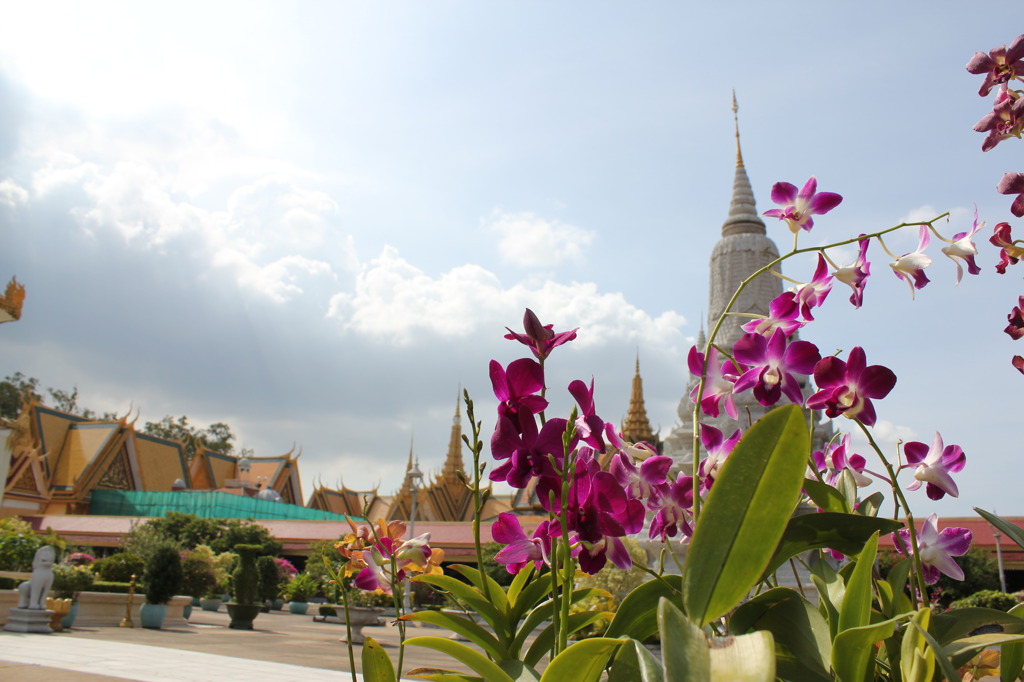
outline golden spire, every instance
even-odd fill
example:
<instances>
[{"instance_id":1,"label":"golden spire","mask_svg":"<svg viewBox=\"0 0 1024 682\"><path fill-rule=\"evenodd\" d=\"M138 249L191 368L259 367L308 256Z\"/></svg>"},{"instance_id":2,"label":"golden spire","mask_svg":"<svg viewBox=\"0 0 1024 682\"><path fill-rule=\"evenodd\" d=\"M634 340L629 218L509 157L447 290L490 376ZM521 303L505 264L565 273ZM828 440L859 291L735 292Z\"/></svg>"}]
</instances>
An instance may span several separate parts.
<instances>
[{"instance_id":1,"label":"golden spire","mask_svg":"<svg viewBox=\"0 0 1024 682\"><path fill-rule=\"evenodd\" d=\"M645 441L657 448L657 435L653 432L648 419L644 403L642 380L639 367L639 352L637 351L635 366L635 375L632 382L632 388L629 409L626 419L622 426L623 437L630 442L636 442Z\"/></svg>"},{"instance_id":2,"label":"golden spire","mask_svg":"<svg viewBox=\"0 0 1024 682\"><path fill-rule=\"evenodd\" d=\"M6 288L5 294L0 297L0 322L7 322L20 320L23 303L25 296L25 290L24 286L18 283L16 277L12 277Z\"/></svg>"},{"instance_id":3,"label":"golden spire","mask_svg":"<svg viewBox=\"0 0 1024 682\"><path fill-rule=\"evenodd\" d=\"M734 116L734 120L736 144L737 156L736 163L737 167L743 167L743 162L740 144L740 138L738 126L738 105L735 92L733 88L732 95L732 109Z\"/></svg>"},{"instance_id":4,"label":"golden spire","mask_svg":"<svg viewBox=\"0 0 1024 682\"><path fill-rule=\"evenodd\" d=\"M464 473L462 455L462 443L461 418L459 394L461 394L461 387L457 395L456 408L453 420L448 450L446 460L442 474L443 478L456 478L459 472Z\"/></svg>"}]
</instances>

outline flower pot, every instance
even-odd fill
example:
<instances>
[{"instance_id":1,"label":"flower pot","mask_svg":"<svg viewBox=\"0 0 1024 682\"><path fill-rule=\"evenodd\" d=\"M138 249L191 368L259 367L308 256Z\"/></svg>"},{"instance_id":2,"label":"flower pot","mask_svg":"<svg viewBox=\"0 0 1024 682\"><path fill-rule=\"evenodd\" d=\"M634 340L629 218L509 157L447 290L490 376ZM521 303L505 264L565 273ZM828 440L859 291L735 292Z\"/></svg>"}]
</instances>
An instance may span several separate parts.
<instances>
[{"instance_id":1,"label":"flower pot","mask_svg":"<svg viewBox=\"0 0 1024 682\"><path fill-rule=\"evenodd\" d=\"M245 604L227 603L225 606L231 618L229 628L234 629L243 629L252 630L254 620L260 612L262 606L258 604Z\"/></svg>"},{"instance_id":2,"label":"flower pot","mask_svg":"<svg viewBox=\"0 0 1024 682\"><path fill-rule=\"evenodd\" d=\"M289 604L289 609L290 613L298 615L306 615L308 608L308 603L303 601L291 601Z\"/></svg>"},{"instance_id":3,"label":"flower pot","mask_svg":"<svg viewBox=\"0 0 1024 682\"><path fill-rule=\"evenodd\" d=\"M217 598L202 598L201 601L201 606L202 610L215 612L218 611L222 603L221 599Z\"/></svg>"},{"instance_id":4,"label":"flower pot","mask_svg":"<svg viewBox=\"0 0 1024 682\"><path fill-rule=\"evenodd\" d=\"M271 611L273 604L271 600L264 600L261 606L260 611L262 613L268 613Z\"/></svg>"},{"instance_id":5,"label":"flower pot","mask_svg":"<svg viewBox=\"0 0 1024 682\"><path fill-rule=\"evenodd\" d=\"M348 626L351 630L351 642L354 644L361 644L365 642L365 637L362 632L363 628L369 625L377 625L385 609L378 607L349 607L348 614ZM336 612L340 618L344 619L345 615L344 606L337 606Z\"/></svg>"},{"instance_id":6,"label":"flower pot","mask_svg":"<svg viewBox=\"0 0 1024 682\"><path fill-rule=\"evenodd\" d=\"M70 629L73 625L74 621L79 609L79 604L78 600L73 600L68 614L61 618L60 623L61 627L65 629Z\"/></svg>"},{"instance_id":7,"label":"flower pot","mask_svg":"<svg viewBox=\"0 0 1024 682\"><path fill-rule=\"evenodd\" d=\"M277 598L273 600L273 609L278 611L283 610L283 605L284 607L285 600L281 598Z\"/></svg>"},{"instance_id":8,"label":"flower pot","mask_svg":"<svg viewBox=\"0 0 1024 682\"><path fill-rule=\"evenodd\" d=\"M55 632L59 632L63 630L62 622L63 618L70 612L73 602L71 599L47 598L46 602L46 606L48 610L52 611L50 618L50 627Z\"/></svg>"},{"instance_id":9,"label":"flower pot","mask_svg":"<svg viewBox=\"0 0 1024 682\"><path fill-rule=\"evenodd\" d=\"M189 620L193 607L191 602L184 605L182 611L182 616L185 620Z\"/></svg>"},{"instance_id":10,"label":"flower pot","mask_svg":"<svg viewBox=\"0 0 1024 682\"><path fill-rule=\"evenodd\" d=\"M194 607L201 607L201 598L199 597L193 597L192 600L191 605Z\"/></svg>"},{"instance_id":11,"label":"flower pot","mask_svg":"<svg viewBox=\"0 0 1024 682\"><path fill-rule=\"evenodd\" d=\"M140 620L142 628L155 629L161 629L166 613L166 604L151 604L147 602L142 604L140 611Z\"/></svg>"}]
</instances>

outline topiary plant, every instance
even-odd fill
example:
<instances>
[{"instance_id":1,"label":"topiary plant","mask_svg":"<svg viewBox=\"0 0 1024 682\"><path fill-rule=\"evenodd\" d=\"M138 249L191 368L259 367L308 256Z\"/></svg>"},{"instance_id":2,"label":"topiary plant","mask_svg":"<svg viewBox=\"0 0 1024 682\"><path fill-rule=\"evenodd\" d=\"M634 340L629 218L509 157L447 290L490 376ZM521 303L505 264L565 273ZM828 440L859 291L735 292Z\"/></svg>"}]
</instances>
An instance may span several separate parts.
<instances>
[{"instance_id":1,"label":"topiary plant","mask_svg":"<svg viewBox=\"0 0 1024 682\"><path fill-rule=\"evenodd\" d=\"M259 599L264 601L277 599L279 588L279 578L278 565L274 557L264 555L257 558L256 563L256 567L259 583Z\"/></svg>"},{"instance_id":2,"label":"topiary plant","mask_svg":"<svg viewBox=\"0 0 1024 682\"><path fill-rule=\"evenodd\" d=\"M238 562L233 574L234 599L235 603L243 605L256 605L259 594L260 583L256 565L256 558L261 549L261 545L251 544L238 544L233 547L238 556Z\"/></svg>"},{"instance_id":3,"label":"topiary plant","mask_svg":"<svg viewBox=\"0 0 1024 682\"><path fill-rule=\"evenodd\" d=\"M107 557L96 560L92 567L101 581L129 583L132 575L141 577L145 569L145 563L141 557L133 553L127 552L120 552Z\"/></svg>"},{"instance_id":4,"label":"topiary plant","mask_svg":"<svg viewBox=\"0 0 1024 682\"><path fill-rule=\"evenodd\" d=\"M1012 608L1022 602L1014 595L994 590L982 590L962 599L954 601L950 606L953 609L973 607L980 607L1004 611L1008 611Z\"/></svg>"},{"instance_id":5,"label":"topiary plant","mask_svg":"<svg viewBox=\"0 0 1024 682\"><path fill-rule=\"evenodd\" d=\"M203 597L215 587L217 580L212 560L207 556L192 550L186 550L182 555L183 584L182 589L184 594L194 597Z\"/></svg>"},{"instance_id":6,"label":"topiary plant","mask_svg":"<svg viewBox=\"0 0 1024 682\"><path fill-rule=\"evenodd\" d=\"M149 604L165 604L174 596L181 591L183 579L181 560L178 548L171 545L164 545L154 549L146 567L144 579L146 599Z\"/></svg>"}]
</instances>

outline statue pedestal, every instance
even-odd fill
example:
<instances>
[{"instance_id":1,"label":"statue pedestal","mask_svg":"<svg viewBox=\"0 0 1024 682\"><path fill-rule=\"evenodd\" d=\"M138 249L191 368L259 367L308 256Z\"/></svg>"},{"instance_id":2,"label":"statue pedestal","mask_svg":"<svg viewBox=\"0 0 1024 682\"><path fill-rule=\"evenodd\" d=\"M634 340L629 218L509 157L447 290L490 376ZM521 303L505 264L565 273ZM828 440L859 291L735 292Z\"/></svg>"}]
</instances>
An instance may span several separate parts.
<instances>
[{"instance_id":1,"label":"statue pedestal","mask_svg":"<svg viewBox=\"0 0 1024 682\"><path fill-rule=\"evenodd\" d=\"M54 611L47 609L32 609L10 608L7 622L3 629L12 632L49 634L53 632L50 624Z\"/></svg>"}]
</instances>

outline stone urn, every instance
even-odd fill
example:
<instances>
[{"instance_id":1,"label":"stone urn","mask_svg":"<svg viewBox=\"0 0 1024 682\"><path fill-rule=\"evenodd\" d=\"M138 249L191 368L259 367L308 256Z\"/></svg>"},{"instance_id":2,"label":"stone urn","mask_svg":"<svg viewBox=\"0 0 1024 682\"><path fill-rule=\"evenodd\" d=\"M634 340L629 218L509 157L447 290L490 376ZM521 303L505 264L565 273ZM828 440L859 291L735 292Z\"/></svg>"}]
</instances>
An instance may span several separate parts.
<instances>
[{"instance_id":1,"label":"stone urn","mask_svg":"<svg viewBox=\"0 0 1024 682\"><path fill-rule=\"evenodd\" d=\"M348 614L348 626L351 630L351 643L356 644L361 644L365 642L365 637L362 632L363 628L367 626L373 626L378 624L385 609L378 607L349 607ZM345 612L344 606L337 606L335 611L344 624Z\"/></svg>"},{"instance_id":2,"label":"stone urn","mask_svg":"<svg viewBox=\"0 0 1024 682\"><path fill-rule=\"evenodd\" d=\"M261 604L239 604L230 602L225 605L228 613L231 618L229 629L240 629L253 630L253 622L261 611Z\"/></svg>"},{"instance_id":3,"label":"stone urn","mask_svg":"<svg viewBox=\"0 0 1024 682\"><path fill-rule=\"evenodd\" d=\"M200 602L201 609L204 611L209 611L214 612L218 611L222 604L222 600L218 598L202 598Z\"/></svg>"}]
</instances>

